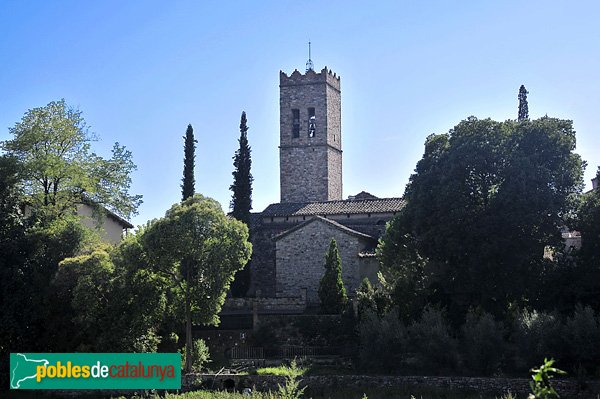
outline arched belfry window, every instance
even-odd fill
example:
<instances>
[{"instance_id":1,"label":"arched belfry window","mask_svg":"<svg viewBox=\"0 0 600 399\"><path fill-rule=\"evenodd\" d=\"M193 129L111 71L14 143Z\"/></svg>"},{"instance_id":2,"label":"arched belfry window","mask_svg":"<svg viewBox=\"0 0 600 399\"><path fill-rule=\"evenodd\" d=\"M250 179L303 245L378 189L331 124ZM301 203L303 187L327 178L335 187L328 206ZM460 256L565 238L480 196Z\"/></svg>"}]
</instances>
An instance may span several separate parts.
<instances>
[{"instance_id":1,"label":"arched belfry window","mask_svg":"<svg viewBox=\"0 0 600 399\"><path fill-rule=\"evenodd\" d=\"M308 124L308 136L312 138L313 137L315 136L316 130L316 125L315 108L310 107L312 108L308 108L308 117L309 115Z\"/></svg>"},{"instance_id":2,"label":"arched belfry window","mask_svg":"<svg viewBox=\"0 0 600 399\"><path fill-rule=\"evenodd\" d=\"M298 138L300 134L300 114L299 109L292 109L292 134L293 138Z\"/></svg>"}]
</instances>

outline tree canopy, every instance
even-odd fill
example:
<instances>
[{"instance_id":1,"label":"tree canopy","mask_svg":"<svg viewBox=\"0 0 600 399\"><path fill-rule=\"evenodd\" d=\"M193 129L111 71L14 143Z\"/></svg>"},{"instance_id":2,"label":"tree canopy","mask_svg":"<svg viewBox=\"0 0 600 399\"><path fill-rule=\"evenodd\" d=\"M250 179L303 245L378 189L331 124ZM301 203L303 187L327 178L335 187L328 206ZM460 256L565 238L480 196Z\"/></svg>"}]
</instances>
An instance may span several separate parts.
<instances>
[{"instance_id":1,"label":"tree canopy","mask_svg":"<svg viewBox=\"0 0 600 399\"><path fill-rule=\"evenodd\" d=\"M126 218L136 213L137 209L141 202L141 196L129 194L131 182L130 173L136 169L131 153L118 143L114 144L111 159L104 159L91 151L90 143L94 139L80 111L69 107L64 100L54 101L43 107L28 110L20 121L9 129L14 138L2 143L7 156L15 158L19 163L19 176L22 189L35 212L45 212L54 215L61 215L68 211L72 211L76 205L85 202L99 207L105 207Z\"/></svg>"},{"instance_id":2,"label":"tree canopy","mask_svg":"<svg viewBox=\"0 0 600 399\"><path fill-rule=\"evenodd\" d=\"M391 223L379 247L379 254L385 269L394 273L408 287L422 287L428 301L448 307L452 318L462 318L470 306L479 306L495 314L505 311L510 304L518 304L535 298L536 282L544 267L543 255L546 246L561 245L560 229L573 206L573 200L582 188L582 160L575 152L575 135L571 121L545 117L534 121L498 122L470 117L445 134L428 136L425 145L425 152L407 186L405 194L406 206Z\"/></svg>"},{"instance_id":3,"label":"tree canopy","mask_svg":"<svg viewBox=\"0 0 600 399\"><path fill-rule=\"evenodd\" d=\"M218 315L235 272L243 268L251 256L251 245L248 241L248 229L246 225L224 214L218 202L198 194L178 204L173 205L164 217L151 223L143 235L142 240L152 267L155 271L170 279L172 287L179 291L184 303L184 317L186 321L186 353L192 353L192 322L207 324L218 324ZM191 357L186 360L186 370L191 369Z\"/></svg>"}]
</instances>

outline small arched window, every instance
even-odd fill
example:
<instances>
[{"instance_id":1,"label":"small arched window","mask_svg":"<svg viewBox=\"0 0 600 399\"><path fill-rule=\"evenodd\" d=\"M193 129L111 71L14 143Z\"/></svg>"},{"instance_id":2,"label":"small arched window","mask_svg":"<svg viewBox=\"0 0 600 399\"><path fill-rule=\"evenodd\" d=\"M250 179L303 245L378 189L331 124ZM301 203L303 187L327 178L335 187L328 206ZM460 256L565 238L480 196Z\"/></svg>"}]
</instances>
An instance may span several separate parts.
<instances>
[{"instance_id":1,"label":"small arched window","mask_svg":"<svg viewBox=\"0 0 600 399\"><path fill-rule=\"evenodd\" d=\"M308 135L310 138L315 137L316 131L316 123L315 108L311 107L312 108L308 108L308 117L309 115L308 122Z\"/></svg>"}]
</instances>

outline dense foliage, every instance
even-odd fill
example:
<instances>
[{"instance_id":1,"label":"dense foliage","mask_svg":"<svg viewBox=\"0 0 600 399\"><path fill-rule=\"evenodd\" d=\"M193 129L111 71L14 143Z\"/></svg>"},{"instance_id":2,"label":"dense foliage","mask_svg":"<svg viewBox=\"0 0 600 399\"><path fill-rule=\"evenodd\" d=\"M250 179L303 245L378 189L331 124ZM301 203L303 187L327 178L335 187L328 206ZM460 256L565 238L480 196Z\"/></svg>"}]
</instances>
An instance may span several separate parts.
<instances>
[{"instance_id":1,"label":"dense foliage","mask_svg":"<svg viewBox=\"0 0 600 399\"><path fill-rule=\"evenodd\" d=\"M318 294L320 299L321 311L327 314L339 314L343 311L348 300L345 287L342 278L342 263L338 248L335 239L331 239L328 251L325 257L325 271L319 285Z\"/></svg>"},{"instance_id":2,"label":"dense foliage","mask_svg":"<svg viewBox=\"0 0 600 399\"><path fill-rule=\"evenodd\" d=\"M153 271L167 278L183 305L180 319L186 321L186 353L192 353L192 323L218 324L218 315L235 272L244 267L251 255L251 245L248 241L248 229L245 224L225 215L216 201L198 194L178 204L173 205L163 218L153 221L148 227L141 238L143 247L147 251L149 264ZM189 357L185 370L191 370L191 357Z\"/></svg>"},{"instance_id":3,"label":"dense foliage","mask_svg":"<svg viewBox=\"0 0 600 399\"><path fill-rule=\"evenodd\" d=\"M242 112L240 123L240 130L239 147L233 158L234 162L233 164L235 169L232 173L234 179L230 189L232 192L232 197L231 204L232 216L250 226L250 212L252 208L252 187L253 177L251 173L251 150L247 136L248 129L247 122L246 113Z\"/></svg>"},{"instance_id":4,"label":"dense foliage","mask_svg":"<svg viewBox=\"0 0 600 399\"><path fill-rule=\"evenodd\" d=\"M452 327L444 311L429 307L422 312L421 316L410 322L401 321L395 309L381 316L370 310L362 316L359 325L360 344L358 364L363 370L391 373L457 375L496 375L500 373L510 375L522 375L528 371L532 364L539 364L546 357L553 357L573 376L595 375L599 371L597 361L600 357L600 353L596 343L600 341L600 314L589 307L578 307L570 314L564 316L556 312L523 311L516 313L512 319L504 320L497 319L487 312L471 311L462 326Z\"/></svg>"},{"instance_id":5,"label":"dense foliage","mask_svg":"<svg viewBox=\"0 0 600 399\"><path fill-rule=\"evenodd\" d=\"M547 247L561 248L560 229L573 209L575 197L582 189L582 161L575 152L575 134L570 121L548 118L524 122L480 120L472 117L460 123L447 134L429 136L425 145L425 152L407 186L405 194L407 205L391 223L379 246L379 254L387 277L397 284L396 301L411 316L427 302L446 308L453 323L462 323L469 307L480 307L496 316L504 315L510 308L538 301L541 294L538 290L540 278L551 266L543 256Z\"/></svg>"},{"instance_id":6,"label":"dense foliage","mask_svg":"<svg viewBox=\"0 0 600 399\"><path fill-rule=\"evenodd\" d=\"M186 130L184 149L184 166L182 182L182 199L184 200L191 197L195 194L195 180L194 176L195 154L195 145L197 142L194 137L193 129L191 124L189 124Z\"/></svg>"},{"instance_id":7,"label":"dense foliage","mask_svg":"<svg viewBox=\"0 0 600 399\"><path fill-rule=\"evenodd\" d=\"M529 119L529 114L527 96L528 93L524 85L521 85L519 91L518 98L519 102L518 117L518 121L521 121Z\"/></svg>"},{"instance_id":8,"label":"dense foliage","mask_svg":"<svg viewBox=\"0 0 600 399\"><path fill-rule=\"evenodd\" d=\"M246 113L242 112L240 123L240 128L239 149L235 152L234 159L233 183L230 187L232 194L232 199L230 205L233 217L251 227L252 191L252 187L253 177L251 173L251 150L247 136L248 129L247 122ZM234 297L241 297L245 296L250 285L251 273L248 265L241 270L237 272L231 287L231 292Z\"/></svg>"},{"instance_id":9,"label":"dense foliage","mask_svg":"<svg viewBox=\"0 0 600 399\"><path fill-rule=\"evenodd\" d=\"M93 138L80 111L69 107L64 100L51 102L46 107L30 109L16 125L9 129L14 139L3 142L2 146L7 156L15 158L19 163L18 171L20 188L27 197L25 201L31 205L31 211L43 217L54 218L73 211L75 206L84 202L95 206L100 213L105 207L126 218L136 213L142 196L130 194L131 174L136 168L132 160L132 154L119 144L115 142L110 159L105 159L92 152L90 144Z\"/></svg>"},{"instance_id":10,"label":"dense foliage","mask_svg":"<svg viewBox=\"0 0 600 399\"><path fill-rule=\"evenodd\" d=\"M449 372L490 375L500 372L522 372L547 357L554 357L573 374L596 373L600 353L591 343L599 340L600 239L600 195L597 189L582 195L584 163L575 152L575 134L570 121L545 117L537 120L528 120L525 88L521 87L519 121L498 122L470 117L446 134L427 137L424 156L418 163L405 192L406 206L389 224L378 248L378 255L382 264L381 283L377 289L363 284L358 295L364 313L360 325L362 365L373 365L374 355L382 358L382 366L402 372L421 372L428 367L430 372ZM581 251L565 247L560 232L578 229L583 237ZM390 329L392 321L398 325Z\"/></svg>"}]
</instances>

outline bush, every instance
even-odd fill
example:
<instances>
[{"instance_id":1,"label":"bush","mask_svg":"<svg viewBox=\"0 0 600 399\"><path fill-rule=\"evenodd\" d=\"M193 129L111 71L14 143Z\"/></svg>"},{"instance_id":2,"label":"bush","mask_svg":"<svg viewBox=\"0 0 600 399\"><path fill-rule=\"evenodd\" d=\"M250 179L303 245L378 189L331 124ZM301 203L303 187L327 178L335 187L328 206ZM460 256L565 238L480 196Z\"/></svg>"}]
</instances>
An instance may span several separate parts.
<instances>
[{"instance_id":1,"label":"bush","mask_svg":"<svg viewBox=\"0 0 600 399\"><path fill-rule=\"evenodd\" d=\"M192 346L193 350L192 369L193 372L200 372L210 361L210 353L208 347L203 339L198 339L193 341L193 345ZM181 367L183 370L185 366L186 356L186 350L185 346L179 351L182 355L181 362Z\"/></svg>"},{"instance_id":2,"label":"bush","mask_svg":"<svg viewBox=\"0 0 600 399\"><path fill-rule=\"evenodd\" d=\"M298 368L295 359L291 361L290 367L287 370L285 377L285 384L283 385L278 384L278 393L281 399L300 399L303 395L306 387L300 388L302 380L298 377L303 374L303 370Z\"/></svg>"},{"instance_id":3,"label":"bush","mask_svg":"<svg viewBox=\"0 0 600 399\"><path fill-rule=\"evenodd\" d=\"M485 312L479 314L471 310L467 315L465 323L462 328L462 350L467 368L473 372L479 372L489 376L499 369L506 346L505 342L503 338L504 328L502 322L496 322L492 316Z\"/></svg>"},{"instance_id":4,"label":"bush","mask_svg":"<svg viewBox=\"0 0 600 399\"><path fill-rule=\"evenodd\" d=\"M375 311L368 309L362 316L359 326L360 343L359 352L359 360L360 366L366 369L370 369L390 371L394 371L400 368L401 357L406 341L406 329L400 320L397 311L393 311L389 312L380 318Z\"/></svg>"},{"instance_id":5,"label":"bush","mask_svg":"<svg viewBox=\"0 0 600 399\"><path fill-rule=\"evenodd\" d=\"M413 360L415 368L419 371L430 373L451 373L456 367L458 361L457 350L457 340L451 336L449 324L446 321L442 311L433 308L427 307L423 312L420 319L412 324L408 329L408 334L410 346L414 356Z\"/></svg>"},{"instance_id":6,"label":"bush","mask_svg":"<svg viewBox=\"0 0 600 399\"><path fill-rule=\"evenodd\" d=\"M372 285L368 278L364 278L356 293L356 297L358 305L358 312L361 317L370 310L375 311L380 316L382 316L391 309L391 299L386 282L381 274L379 276L379 283L375 286Z\"/></svg>"},{"instance_id":7,"label":"bush","mask_svg":"<svg viewBox=\"0 0 600 399\"><path fill-rule=\"evenodd\" d=\"M600 338L600 323L592 308L588 306L584 307L577 305L572 317L567 318L566 322L565 337L568 353L571 358L569 359L574 367L581 366L590 371L597 367L600 357L600 350L599 346Z\"/></svg>"},{"instance_id":8,"label":"bush","mask_svg":"<svg viewBox=\"0 0 600 399\"><path fill-rule=\"evenodd\" d=\"M542 362L545 357L562 358L565 353L565 345L563 337L564 327L562 320L559 314L525 310L517 316L513 329L513 338L516 352L514 356L514 366L515 371L526 371L531 364L537 364Z\"/></svg>"}]
</instances>

